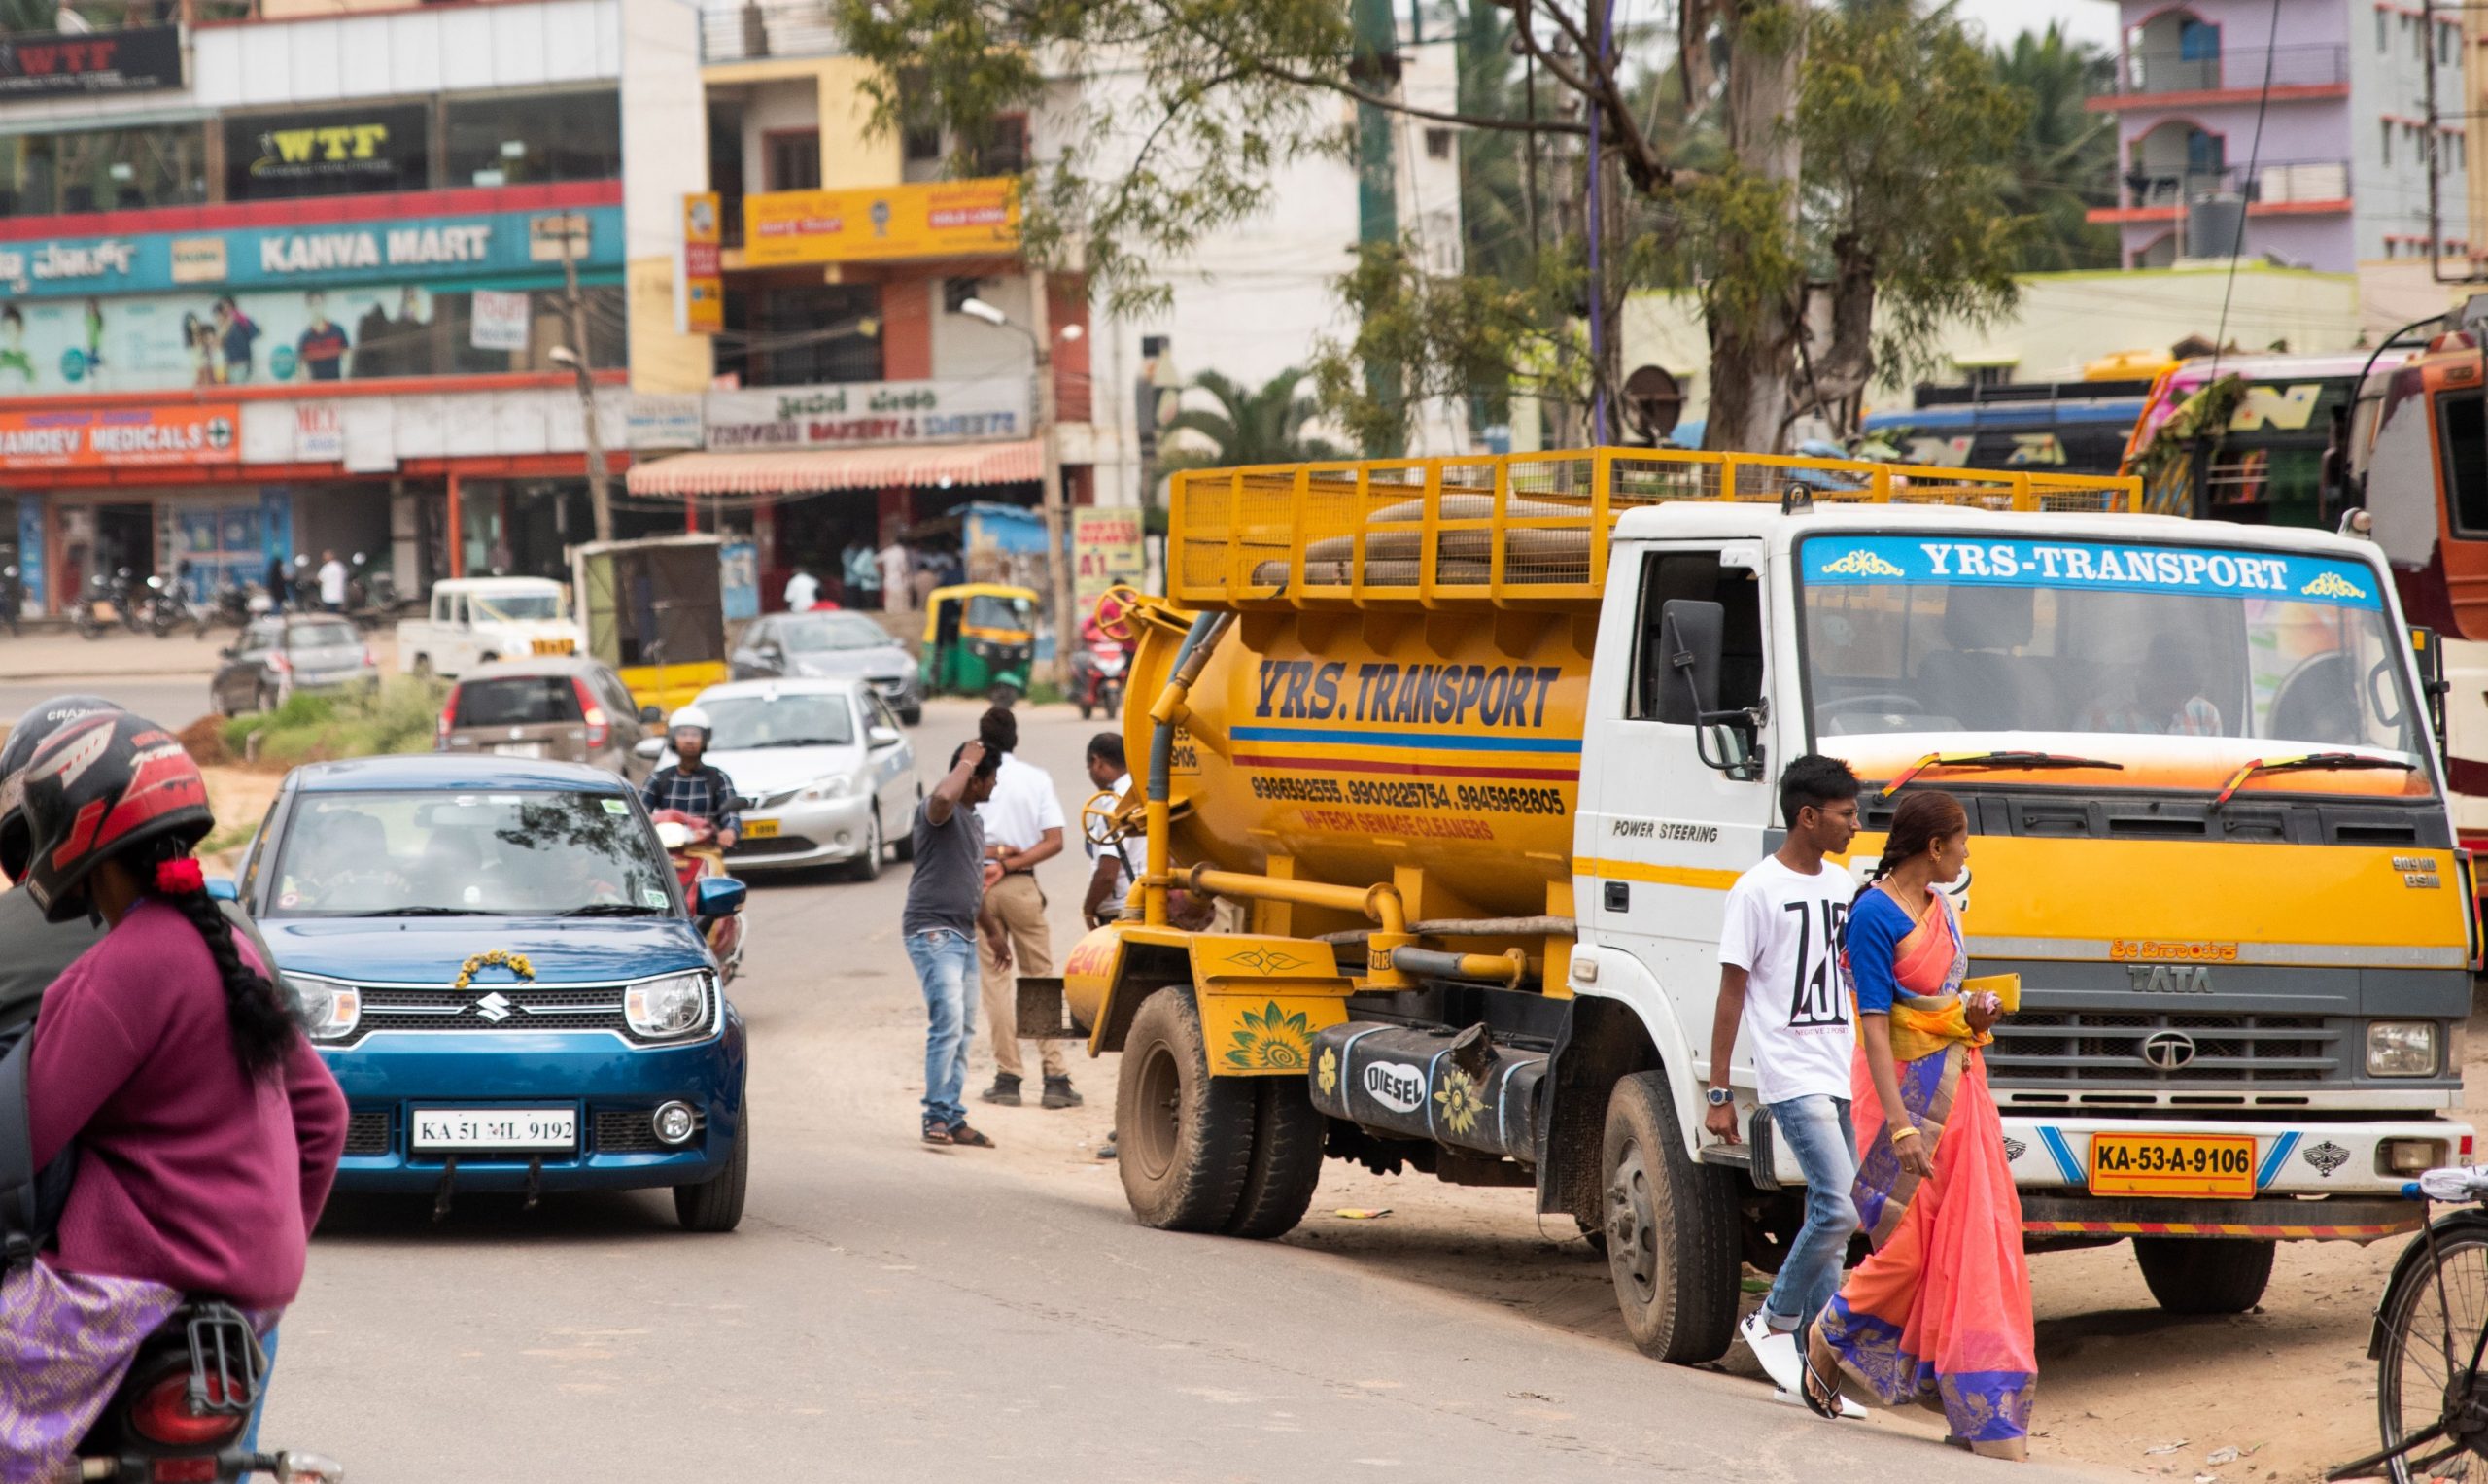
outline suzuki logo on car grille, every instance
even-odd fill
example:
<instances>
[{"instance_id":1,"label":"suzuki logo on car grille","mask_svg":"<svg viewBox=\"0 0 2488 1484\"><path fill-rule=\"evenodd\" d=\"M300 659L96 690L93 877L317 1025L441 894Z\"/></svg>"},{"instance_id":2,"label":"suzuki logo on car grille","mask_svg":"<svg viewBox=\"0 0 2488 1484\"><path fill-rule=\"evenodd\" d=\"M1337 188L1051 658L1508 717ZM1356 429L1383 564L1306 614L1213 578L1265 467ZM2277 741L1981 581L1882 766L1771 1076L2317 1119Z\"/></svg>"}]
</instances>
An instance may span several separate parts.
<instances>
[{"instance_id":1,"label":"suzuki logo on car grille","mask_svg":"<svg viewBox=\"0 0 2488 1484\"><path fill-rule=\"evenodd\" d=\"M2196 1053L2195 1042L2189 1036L2179 1031L2161 1030L2145 1037L2141 1047L2141 1057L2154 1068L2162 1071L2173 1071L2191 1064Z\"/></svg>"},{"instance_id":2,"label":"suzuki logo on car grille","mask_svg":"<svg viewBox=\"0 0 2488 1484\"><path fill-rule=\"evenodd\" d=\"M480 1017L490 1022L497 1023L508 1018L514 1012L513 1004L501 993L495 991L473 1002L470 1008Z\"/></svg>"}]
</instances>

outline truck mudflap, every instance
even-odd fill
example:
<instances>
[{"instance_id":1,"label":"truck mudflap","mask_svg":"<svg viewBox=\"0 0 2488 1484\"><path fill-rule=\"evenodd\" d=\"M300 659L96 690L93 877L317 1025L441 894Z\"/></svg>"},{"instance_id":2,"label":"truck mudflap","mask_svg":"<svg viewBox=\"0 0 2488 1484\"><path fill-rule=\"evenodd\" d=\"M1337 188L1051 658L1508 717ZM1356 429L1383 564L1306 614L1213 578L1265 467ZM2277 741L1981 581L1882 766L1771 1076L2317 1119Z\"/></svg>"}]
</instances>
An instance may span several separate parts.
<instances>
[{"instance_id":1,"label":"truck mudflap","mask_svg":"<svg viewBox=\"0 0 2488 1484\"><path fill-rule=\"evenodd\" d=\"M2023 1233L2032 1236L2155 1236L2288 1240L2346 1240L2362 1244L2417 1231L2426 1211L2425 1204L2398 1198L2355 1197L2315 1200L2259 1198L2237 1201L2130 1199L2024 1193L2021 1196Z\"/></svg>"},{"instance_id":2,"label":"truck mudflap","mask_svg":"<svg viewBox=\"0 0 2488 1484\"><path fill-rule=\"evenodd\" d=\"M1369 1021L1349 1021L1319 1030L1312 1039L1311 1101L1319 1111L1369 1128L1536 1163L1538 1086L1546 1071L1546 1054L1493 1045L1479 1025L1458 1033Z\"/></svg>"},{"instance_id":3,"label":"truck mudflap","mask_svg":"<svg viewBox=\"0 0 2488 1484\"><path fill-rule=\"evenodd\" d=\"M2280 1196L2370 1197L2400 1202L2402 1188L2419 1169L2470 1159L2474 1132L2468 1123L2430 1118L2293 1123L2133 1119L2034 1118L2017 1109L2003 1118L2004 1150L2026 1207L2035 1196L2079 1194L2084 1200L2158 1193L2125 1189L2102 1189L2103 1177L2094 1167L2094 1141L2156 1138L2252 1141L2246 1176L2233 1184L2236 1198L2187 1198L2215 1192L2173 1189L2166 1199L2142 1199L2141 1207L2231 1209ZM2387 1145L2435 1147L2414 1151L2423 1157L2398 1170L2387 1156Z\"/></svg>"}]
</instances>

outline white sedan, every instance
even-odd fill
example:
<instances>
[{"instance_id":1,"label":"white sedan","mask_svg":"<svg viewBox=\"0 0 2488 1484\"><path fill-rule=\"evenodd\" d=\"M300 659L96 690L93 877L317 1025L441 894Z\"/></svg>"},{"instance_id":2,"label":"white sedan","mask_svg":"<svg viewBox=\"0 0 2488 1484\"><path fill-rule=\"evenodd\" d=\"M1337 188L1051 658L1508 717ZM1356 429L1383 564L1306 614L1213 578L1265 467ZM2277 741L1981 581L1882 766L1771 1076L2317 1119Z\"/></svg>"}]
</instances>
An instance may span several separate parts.
<instances>
[{"instance_id":1,"label":"white sedan","mask_svg":"<svg viewBox=\"0 0 2488 1484\"><path fill-rule=\"evenodd\" d=\"M709 687L694 703L710 716L713 730L705 759L724 771L743 799L741 839L727 856L732 871L845 863L854 880L876 879L887 848L908 860L914 810L922 792L912 746L898 719L867 681L853 678L746 680ZM675 760L664 739L649 738L638 749L669 766Z\"/></svg>"}]
</instances>

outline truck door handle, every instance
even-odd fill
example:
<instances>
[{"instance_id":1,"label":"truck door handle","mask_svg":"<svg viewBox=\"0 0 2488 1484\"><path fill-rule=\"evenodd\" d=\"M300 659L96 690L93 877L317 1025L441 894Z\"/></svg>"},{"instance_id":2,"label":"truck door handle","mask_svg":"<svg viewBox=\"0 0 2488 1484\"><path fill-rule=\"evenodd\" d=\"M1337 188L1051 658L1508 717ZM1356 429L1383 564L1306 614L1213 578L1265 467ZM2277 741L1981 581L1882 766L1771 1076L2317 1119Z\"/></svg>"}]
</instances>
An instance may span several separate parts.
<instances>
[{"instance_id":1,"label":"truck door handle","mask_svg":"<svg viewBox=\"0 0 2488 1484\"><path fill-rule=\"evenodd\" d=\"M1630 911L1629 882L1607 880L1603 883L1603 895L1604 909L1608 912L1620 913Z\"/></svg>"}]
</instances>

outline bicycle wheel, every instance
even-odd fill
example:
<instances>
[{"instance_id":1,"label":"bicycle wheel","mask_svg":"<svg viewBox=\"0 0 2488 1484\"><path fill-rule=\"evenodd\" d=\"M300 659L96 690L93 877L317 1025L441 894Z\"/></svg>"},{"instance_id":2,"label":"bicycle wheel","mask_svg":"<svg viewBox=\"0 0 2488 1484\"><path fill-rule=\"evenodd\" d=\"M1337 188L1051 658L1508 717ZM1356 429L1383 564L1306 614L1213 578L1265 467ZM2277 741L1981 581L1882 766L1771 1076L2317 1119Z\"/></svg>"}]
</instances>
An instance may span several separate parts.
<instances>
[{"instance_id":1,"label":"bicycle wheel","mask_svg":"<svg viewBox=\"0 0 2488 1484\"><path fill-rule=\"evenodd\" d=\"M2488 1378L2481 1375L2482 1336L2488 1334L2488 1229L2461 1228L2439 1234L2435 1264L2422 1263L2392 1296L2384 1316L2385 1347L2379 1363L2378 1401L2381 1441L2388 1450L2399 1447L2488 1396ZM2488 1480L2488 1467L2478 1449L2439 1436L2387 1462L2392 1484L2412 1484L2425 1480Z\"/></svg>"}]
</instances>

